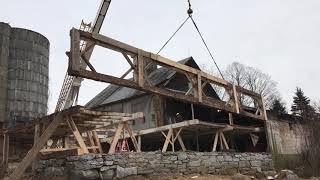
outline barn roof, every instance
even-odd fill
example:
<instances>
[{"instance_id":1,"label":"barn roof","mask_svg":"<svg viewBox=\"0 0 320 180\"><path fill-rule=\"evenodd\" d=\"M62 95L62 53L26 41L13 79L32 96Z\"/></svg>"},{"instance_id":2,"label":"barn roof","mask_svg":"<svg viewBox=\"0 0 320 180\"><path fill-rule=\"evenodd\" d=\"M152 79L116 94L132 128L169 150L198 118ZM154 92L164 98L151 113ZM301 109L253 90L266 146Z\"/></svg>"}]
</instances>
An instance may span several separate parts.
<instances>
[{"instance_id":1,"label":"barn roof","mask_svg":"<svg viewBox=\"0 0 320 180\"><path fill-rule=\"evenodd\" d=\"M91 100L84 106L89 107L95 107L127 99L135 97L146 93L138 90L120 86L110 84L109 86L108 86ZM176 73L174 70L169 69L163 67L159 68L158 68L152 72L150 74L148 78L153 86L158 86L164 82L165 82L171 79ZM200 68L192 57L188 57L188 58L178 61L178 63L183 64L197 69L201 69ZM215 98L218 98L217 94Z\"/></svg>"}]
</instances>

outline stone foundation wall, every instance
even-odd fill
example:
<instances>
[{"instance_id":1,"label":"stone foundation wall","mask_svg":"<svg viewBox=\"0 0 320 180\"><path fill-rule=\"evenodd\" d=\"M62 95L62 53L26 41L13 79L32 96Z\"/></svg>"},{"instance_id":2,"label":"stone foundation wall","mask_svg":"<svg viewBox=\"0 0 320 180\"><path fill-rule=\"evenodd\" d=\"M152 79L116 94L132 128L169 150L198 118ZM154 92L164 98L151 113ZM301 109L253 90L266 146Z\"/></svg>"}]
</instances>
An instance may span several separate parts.
<instances>
[{"instance_id":1,"label":"stone foundation wall","mask_svg":"<svg viewBox=\"0 0 320 180\"><path fill-rule=\"evenodd\" d=\"M72 156L60 159L40 160L37 165L36 171L39 175L48 176L68 176L69 179L105 179L120 178L132 175L144 175L167 174L213 174L232 175L238 173L249 175L263 176L274 171L271 155L264 153L237 153L215 152L171 152L167 153L155 152L147 152L143 153L126 153L110 155L92 154L77 156Z\"/></svg>"}]
</instances>

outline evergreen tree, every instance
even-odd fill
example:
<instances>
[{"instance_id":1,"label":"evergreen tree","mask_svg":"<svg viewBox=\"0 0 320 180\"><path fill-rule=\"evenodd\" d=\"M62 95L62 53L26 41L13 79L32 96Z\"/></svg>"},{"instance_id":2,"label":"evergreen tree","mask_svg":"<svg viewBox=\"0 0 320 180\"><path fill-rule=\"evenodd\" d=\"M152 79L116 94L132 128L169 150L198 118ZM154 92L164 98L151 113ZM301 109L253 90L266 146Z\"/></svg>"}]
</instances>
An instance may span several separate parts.
<instances>
[{"instance_id":1,"label":"evergreen tree","mask_svg":"<svg viewBox=\"0 0 320 180\"><path fill-rule=\"evenodd\" d=\"M287 113L286 108L282 102L281 103L280 99L276 99L272 102L271 106L270 111L275 113L278 114L285 114Z\"/></svg>"},{"instance_id":2,"label":"evergreen tree","mask_svg":"<svg viewBox=\"0 0 320 180\"><path fill-rule=\"evenodd\" d=\"M291 110L294 115L299 115L305 118L307 118L311 116L313 114L314 110L312 106L310 104L310 99L306 96L305 96L303 91L302 90L302 89L297 87L296 90L295 95L293 98L293 105L291 106Z\"/></svg>"}]
</instances>

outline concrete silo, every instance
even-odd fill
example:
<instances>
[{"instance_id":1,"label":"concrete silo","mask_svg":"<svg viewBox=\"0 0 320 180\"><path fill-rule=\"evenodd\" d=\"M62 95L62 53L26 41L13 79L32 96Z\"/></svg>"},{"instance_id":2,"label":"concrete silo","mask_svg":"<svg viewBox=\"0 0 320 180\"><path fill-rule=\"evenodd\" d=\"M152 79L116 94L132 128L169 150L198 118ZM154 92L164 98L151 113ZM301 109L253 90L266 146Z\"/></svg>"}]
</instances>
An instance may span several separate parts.
<instances>
[{"instance_id":1,"label":"concrete silo","mask_svg":"<svg viewBox=\"0 0 320 180\"><path fill-rule=\"evenodd\" d=\"M29 121L35 118L44 116L47 112L48 86L48 77L49 55L49 42L47 38L36 32L19 28L11 28L9 47L9 54L7 62L7 96L6 109L7 125L12 126L18 123Z\"/></svg>"},{"instance_id":2,"label":"concrete silo","mask_svg":"<svg viewBox=\"0 0 320 180\"><path fill-rule=\"evenodd\" d=\"M0 123L3 123L7 118L6 110L7 100L7 76L8 62L9 52L10 36L11 28L8 24L0 22Z\"/></svg>"}]
</instances>

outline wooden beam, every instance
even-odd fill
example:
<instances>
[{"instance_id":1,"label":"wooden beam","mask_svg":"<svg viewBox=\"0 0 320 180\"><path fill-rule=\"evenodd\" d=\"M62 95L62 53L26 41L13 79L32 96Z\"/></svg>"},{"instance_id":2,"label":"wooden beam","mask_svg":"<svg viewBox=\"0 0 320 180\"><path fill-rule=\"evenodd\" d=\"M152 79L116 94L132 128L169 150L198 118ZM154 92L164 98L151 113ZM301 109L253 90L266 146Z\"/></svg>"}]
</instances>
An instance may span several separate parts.
<instances>
[{"instance_id":1,"label":"wooden beam","mask_svg":"<svg viewBox=\"0 0 320 180\"><path fill-rule=\"evenodd\" d=\"M119 86L123 86L139 90L164 96L166 97L170 97L176 99L186 102L194 103L195 104L199 104L209 107L223 110L229 112L233 112L234 114L234 108L231 107L226 104L226 102L218 100L211 98L204 98L203 96L203 100L200 104L198 99L198 98L184 95L186 94L178 93L169 90L158 87L152 86L146 86L142 87L137 84L136 82L111 76L81 69L80 72L70 71L68 71L70 75L72 75L80 77L92 79L98 81L114 84L115 84Z\"/></svg>"},{"instance_id":2,"label":"wooden beam","mask_svg":"<svg viewBox=\"0 0 320 180\"><path fill-rule=\"evenodd\" d=\"M10 180L20 180L23 174L27 168L33 161L36 157L39 152L43 147L54 132L58 126L61 121L63 120L63 116L61 114L57 114L54 118L53 120L48 126L44 132L43 132L38 141L27 154L19 164L18 166L9 177Z\"/></svg>"},{"instance_id":3,"label":"wooden beam","mask_svg":"<svg viewBox=\"0 0 320 180\"><path fill-rule=\"evenodd\" d=\"M75 123L72 118L73 117L68 117L67 120L68 125L72 132L80 147L83 151L83 153L88 154L89 152L87 147L77 127Z\"/></svg>"}]
</instances>

